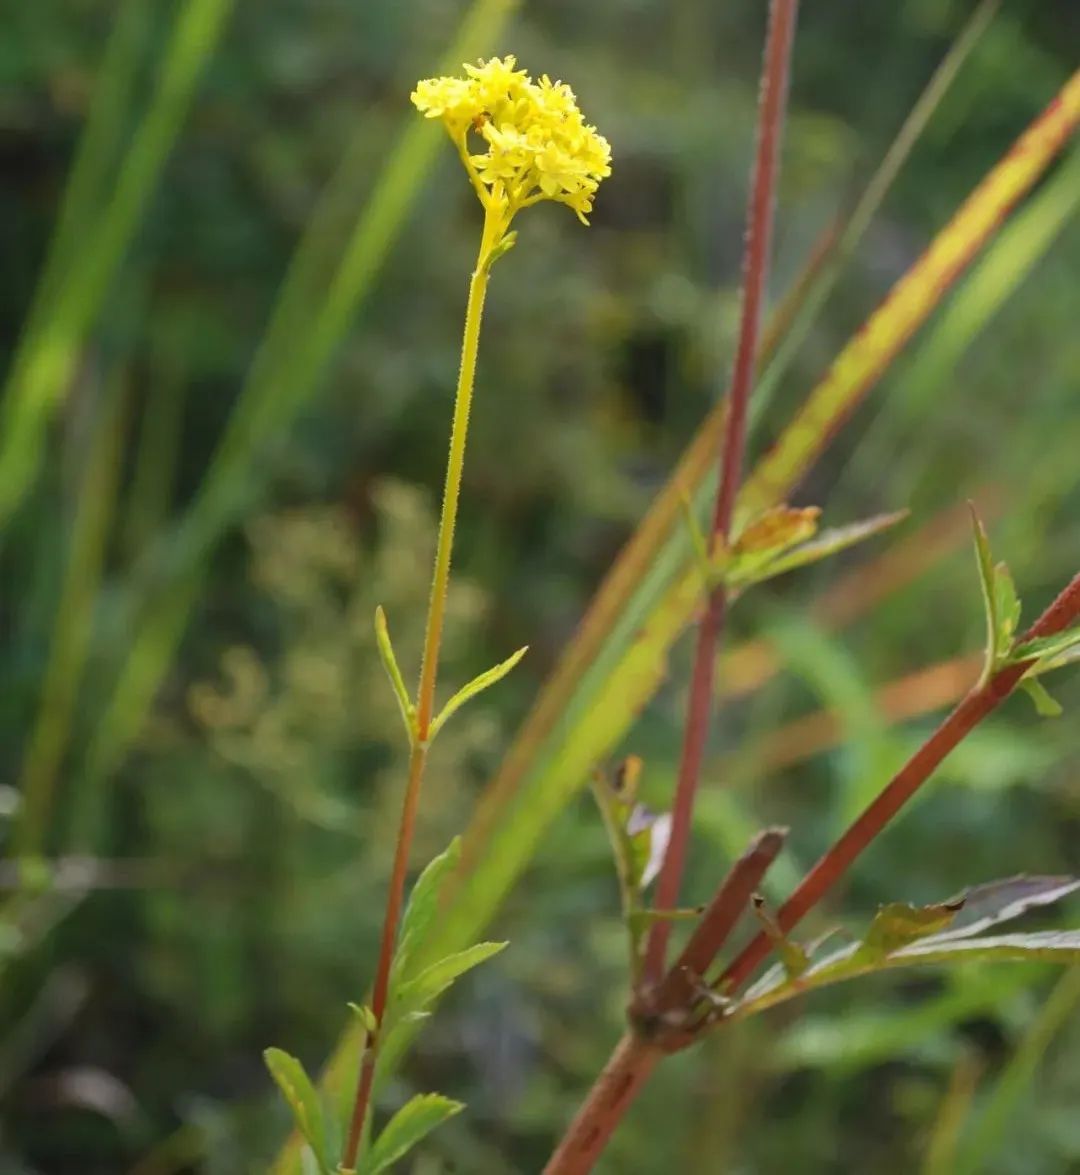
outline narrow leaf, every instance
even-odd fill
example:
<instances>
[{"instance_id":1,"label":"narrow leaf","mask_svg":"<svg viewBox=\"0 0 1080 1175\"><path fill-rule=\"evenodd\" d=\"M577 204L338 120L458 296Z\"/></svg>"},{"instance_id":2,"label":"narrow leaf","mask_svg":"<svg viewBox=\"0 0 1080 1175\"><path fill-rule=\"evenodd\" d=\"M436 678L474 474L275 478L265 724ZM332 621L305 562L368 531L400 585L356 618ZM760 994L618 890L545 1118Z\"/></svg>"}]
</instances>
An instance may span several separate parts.
<instances>
[{"instance_id":1,"label":"narrow leaf","mask_svg":"<svg viewBox=\"0 0 1080 1175\"><path fill-rule=\"evenodd\" d=\"M1026 677L1020 681L1020 686L1032 701L1039 716L1046 718L1053 718L1060 717L1063 712L1063 708L1041 683L1036 678Z\"/></svg>"},{"instance_id":2,"label":"narrow leaf","mask_svg":"<svg viewBox=\"0 0 1080 1175\"><path fill-rule=\"evenodd\" d=\"M349 1002L348 1007L357 1017L366 1034L370 1037L376 1033L378 1028L378 1022L372 1008L367 1005L360 1005L354 1002Z\"/></svg>"},{"instance_id":3,"label":"narrow leaf","mask_svg":"<svg viewBox=\"0 0 1080 1175\"><path fill-rule=\"evenodd\" d=\"M379 655L395 694L409 741L411 745L415 739L415 709L411 701L394 653L384 610L381 605L376 608L375 617L375 631Z\"/></svg>"},{"instance_id":4,"label":"narrow leaf","mask_svg":"<svg viewBox=\"0 0 1080 1175\"><path fill-rule=\"evenodd\" d=\"M464 1104L436 1094L425 1094L413 1097L391 1118L358 1168L358 1175L376 1175L388 1169L414 1147L431 1131L464 1108Z\"/></svg>"},{"instance_id":5,"label":"narrow leaf","mask_svg":"<svg viewBox=\"0 0 1080 1175\"><path fill-rule=\"evenodd\" d=\"M975 961L1048 961L1069 964L1080 962L1080 931L1052 931L981 938L929 938L876 958L870 957L857 946L844 948L813 966L793 983L781 977L770 987L759 985L732 1009L729 1018L746 1018L816 988L885 970L924 965L949 965Z\"/></svg>"},{"instance_id":6,"label":"narrow leaf","mask_svg":"<svg viewBox=\"0 0 1080 1175\"><path fill-rule=\"evenodd\" d=\"M788 936L782 929L773 914L766 908L764 898L756 894L752 900L752 908L779 957L782 968L789 980L795 980L810 967L810 956L807 950Z\"/></svg>"},{"instance_id":7,"label":"narrow leaf","mask_svg":"<svg viewBox=\"0 0 1080 1175\"><path fill-rule=\"evenodd\" d=\"M994 668L996 657L999 628L999 620L997 612L997 596L994 585L994 573L992 557L986 532L973 504L969 503L972 519L976 557L985 616L986 640L984 663L979 685L983 685L989 678Z\"/></svg>"},{"instance_id":8,"label":"narrow leaf","mask_svg":"<svg viewBox=\"0 0 1080 1175\"><path fill-rule=\"evenodd\" d=\"M1005 562L999 562L994 568L994 584L995 607L998 623L995 646L995 656L998 663L1008 657L1019 620L1021 607L1012 576Z\"/></svg>"},{"instance_id":9,"label":"narrow leaf","mask_svg":"<svg viewBox=\"0 0 1080 1175\"><path fill-rule=\"evenodd\" d=\"M500 952L507 946L507 942L482 942L455 953L426 968L413 978L401 983L393 993L391 1010L389 1016L396 1020L403 1014L422 1010L451 986L456 979Z\"/></svg>"},{"instance_id":10,"label":"narrow leaf","mask_svg":"<svg viewBox=\"0 0 1080 1175\"><path fill-rule=\"evenodd\" d=\"M860 952L871 958L882 958L920 939L944 930L953 920L963 905L963 898L945 903L919 907L898 903L891 903L881 908L876 915L861 945Z\"/></svg>"},{"instance_id":11,"label":"narrow leaf","mask_svg":"<svg viewBox=\"0 0 1080 1175\"><path fill-rule=\"evenodd\" d=\"M824 530L813 539L793 548L762 564L734 564L727 577L729 584L740 588L770 579L800 567L815 563L877 535L894 526L908 517L909 511L904 510L876 516L850 525Z\"/></svg>"},{"instance_id":12,"label":"narrow leaf","mask_svg":"<svg viewBox=\"0 0 1080 1175\"><path fill-rule=\"evenodd\" d=\"M429 741L433 739L448 719L466 702L503 678L515 667L527 652L528 646L521 648L504 661L476 677L451 697L437 718L433 721L429 734Z\"/></svg>"},{"instance_id":13,"label":"narrow leaf","mask_svg":"<svg viewBox=\"0 0 1080 1175\"><path fill-rule=\"evenodd\" d=\"M1024 642L1018 645L1013 652L1013 659L1018 661L1033 658L1049 660L1080 646L1080 627L1072 627L1048 636Z\"/></svg>"},{"instance_id":14,"label":"narrow leaf","mask_svg":"<svg viewBox=\"0 0 1080 1175\"><path fill-rule=\"evenodd\" d=\"M799 543L805 542L815 534L821 511L818 507L797 508L783 503L765 510L746 526L735 541L734 546L736 554L777 554Z\"/></svg>"},{"instance_id":15,"label":"narrow leaf","mask_svg":"<svg viewBox=\"0 0 1080 1175\"><path fill-rule=\"evenodd\" d=\"M310 1147L318 1164L321 1175L331 1175L332 1169L326 1147L325 1128L321 1101L300 1061L282 1050L268 1047L263 1054L267 1067L290 1107L297 1127Z\"/></svg>"},{"instance_id":16,"label":"narrow leaf","mask_svg":"<svg viewBox=\"0 0 1080 1175\"><path fill-rule=\"evenodd\" d=\"M686 528L690 537L692 552L705 586L711 588L715 579L716 572L709 554L708 544L693 508L692 498L685 491L680 497L680 503Z\"/></svg>"},{"instance_id":17,"label":"narrow leaf","mask_svg":"<svg viewBox=\"0 0 1080 1175\"><path fill-rule=\"evenodd\" d=\"M1026 678L1039 676L1080 662L1080 641L1053 655L1040 658L1027 672Z\"/></svg>"},{"instance_id":18,"label":"narrow leaf","mask_svg":"<svg viewBox=\"0 0 1080 1175\"><path fill-rule=\"evenodd\" d=\"M394 985L410 977L410 964L439 910L443 888L459 864L461 849L460 837L455 837L444 852L433 859L419 875L412 889L401 923L398 946L394 960L392 981Z\"/></svg>"},{"instance_id":19,"label":"narrow leaf","mask_svg":"<svg viewBox=\"0 0 1080 1175\"><path fill-rule=\"evenodd\" d=\"M948 940L975 935L990 927L1019 917L1031 910L1053 904L1080 889L1080 878L1068 876L1036 876L1020 875L972 887L963 893L963 908L959 911L947 930L933 936L933 941Z\"/></svg>"}]
</instances>

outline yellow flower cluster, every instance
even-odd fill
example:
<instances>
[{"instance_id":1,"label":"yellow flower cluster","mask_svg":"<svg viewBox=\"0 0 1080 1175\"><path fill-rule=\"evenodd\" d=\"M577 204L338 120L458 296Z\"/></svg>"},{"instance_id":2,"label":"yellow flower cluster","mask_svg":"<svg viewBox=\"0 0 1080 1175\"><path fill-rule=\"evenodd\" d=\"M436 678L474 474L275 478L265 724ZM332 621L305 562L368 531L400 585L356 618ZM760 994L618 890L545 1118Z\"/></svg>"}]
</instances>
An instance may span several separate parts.
<instances>
[{"instance_id":1,"label":"yellow flower cluster","mask_svg":"<svg viewBox=\"0 0 1080 1175\"><path fill-rule=\"evenodd\" d=\"M547 198L570 206L585 224L600 180L610 174L610 146L594 127L585 123L572 90L562 82L552 82L545 74L535 83L526 72L515 69L516 58L510 56L464 67L467 78L443 77L420 81L410 98L426 118L441 119L459 151L485 209L500 214L504 227L517 210ZM477 154L470 149L470 131L484 142L487 150Z\"/></svg>"}]
</instances>

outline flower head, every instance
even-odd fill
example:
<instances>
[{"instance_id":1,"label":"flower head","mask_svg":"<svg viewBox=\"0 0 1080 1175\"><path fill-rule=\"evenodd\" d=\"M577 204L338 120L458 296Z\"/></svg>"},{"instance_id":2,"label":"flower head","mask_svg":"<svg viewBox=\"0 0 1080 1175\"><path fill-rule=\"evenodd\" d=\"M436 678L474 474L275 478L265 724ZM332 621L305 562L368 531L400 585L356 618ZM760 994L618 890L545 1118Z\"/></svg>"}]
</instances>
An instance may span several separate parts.
<instances>
[{"instance_id":1,"label":"flower head","mask_svg":"<svg viewBox=\"0 0 1080 1175\"><path fill-rule=\"evenodd\" d=\"M516 59L511 55L464 67L467 78L444 77L420 81L411 98L425 117L441 119L457 147L485 209L502 215L504 230L515 211L545 198L567 204L585 224L600 180L610 174L610 147L606 140L583 119L572 90L562 82L553 82L545 75L536 83L525 72L516 69Z\"/></svg>"}]
</instances>

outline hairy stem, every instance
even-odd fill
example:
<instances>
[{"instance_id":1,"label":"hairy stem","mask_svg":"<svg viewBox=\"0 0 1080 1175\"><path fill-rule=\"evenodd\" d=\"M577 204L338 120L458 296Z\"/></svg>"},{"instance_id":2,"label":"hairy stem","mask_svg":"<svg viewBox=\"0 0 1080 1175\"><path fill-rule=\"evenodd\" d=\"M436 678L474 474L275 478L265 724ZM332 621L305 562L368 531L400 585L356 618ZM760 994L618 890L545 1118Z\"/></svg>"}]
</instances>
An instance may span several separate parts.
<instances>
[{"instance_id":1,"label":"hairy stem","mask_svg":"<svg viewBox=\"0 0 1080 1175\"><path fill-rule=\"evenodd\" d=\"M470 281L444 491L437 542L416 707L416 725L387 899L371 1005L377 1027L364 1042L358 1085L342 1160L343 1169L351 1172L356 1166L371 1102L379 1043L379 1036L389 993L390 974L403 902L411 848L433 717L436 681L452 555L452 548L460 493L482 315L488 281L490 253L502 222L496 214L487 214L477 261Z\"/></svg>"},{"instance_id":2,"label":"hairy stem","mask_svg":"<svg viewBox=\"0 0 1080 1175\"><path fill-rule=\"evenodd\" d=\"M734 507L741 479L747 428L747 411L754 378L761 314L768 274L779 150L787 96L791 53L798 5L797 0L771 0L759 102L757 145L749 200L743 266L743 297L741 322L720 459L720 475L712 525L714 539L726 544L730 539ZM656 908L667 909L678 904L695 798L713 706L714 666L726 619L728 599L723 585L711 592L698 630L683 746L673 808L671 833L656 890ZM653 924L646 948L644 974L646 982L656 984L663 973L671 925L666 919Z\"/></svg>"},{"instance_id":3,"label":"hairy stem","mask_svg":"<svg viewBox=\"0 0 1080 1175\"><path fill-rule=\"evenodd\" d=\"M1005 667L967 695L815 865L777 913L777 924L786 934L821 901L865 849L921 787L949 752L1012 693L1031 664L1028 660ZM1055 634L1080 618L1080 577L1079 573L1021 638L1018 643ZM765 934L758 934L732 962L720 978L718 986L725 991L736 991L771 951L771 941Z\"/></svg>"}]
</instances>

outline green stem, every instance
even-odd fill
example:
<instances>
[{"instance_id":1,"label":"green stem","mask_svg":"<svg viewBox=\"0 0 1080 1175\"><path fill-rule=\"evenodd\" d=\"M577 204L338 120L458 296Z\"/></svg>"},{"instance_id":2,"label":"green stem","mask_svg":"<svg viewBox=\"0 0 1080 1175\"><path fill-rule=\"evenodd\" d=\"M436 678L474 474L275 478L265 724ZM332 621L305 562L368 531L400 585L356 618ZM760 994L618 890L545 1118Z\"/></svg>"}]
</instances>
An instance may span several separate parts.
<instances>
[{"instance_id":1,"label":"green stem","mask_svg":"<svg viewBox=\"0 0 1080 1175\"><path fill-rule=\"evenodd\" d=\"M502 215L488 208L476 266L470 281L448 460L416 705L417 713L413 748L389 887L372 998L372 1009L377 1026L382 1024L389 993L390 974L404 894L409 859L432 722L437 671L449 581L453 541L461 484L482 316L492 251L506 225ZM379 1044L379 1027L364 1042L359 1079L341 1167L346 1171L355 1170L370 1108Z\"/></svg>"},{"instance_id":2,"label":"green stem","mask_svg":"<svg viewBox=\"0 0 1080 1175\"><path fill-rule=\"evenodd\" d=\"M422 745L428 740L433 714L436 679L450 571L452 548L459 500L481 322L489 275L489 255L502 222L499 215L489 210L486 215L477 263L470 282L442 508L440 520L421 670L417 696L417 738Z\"/></svg>"}]
</instances>

